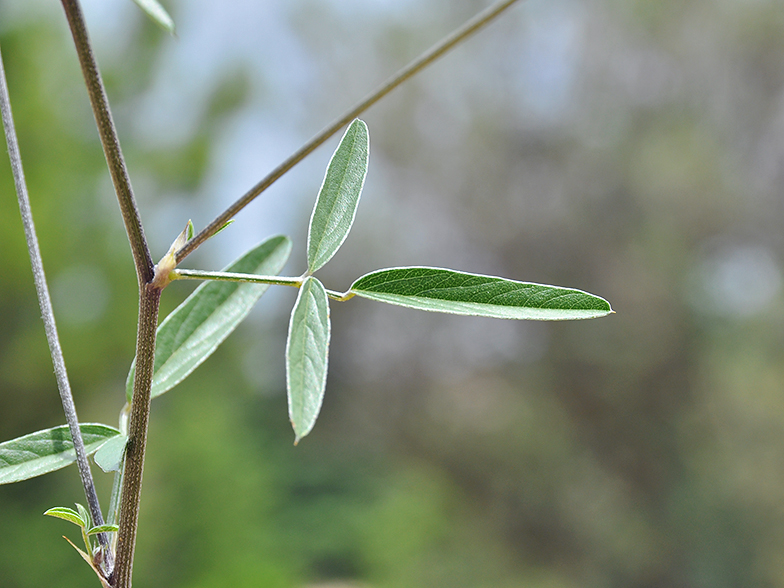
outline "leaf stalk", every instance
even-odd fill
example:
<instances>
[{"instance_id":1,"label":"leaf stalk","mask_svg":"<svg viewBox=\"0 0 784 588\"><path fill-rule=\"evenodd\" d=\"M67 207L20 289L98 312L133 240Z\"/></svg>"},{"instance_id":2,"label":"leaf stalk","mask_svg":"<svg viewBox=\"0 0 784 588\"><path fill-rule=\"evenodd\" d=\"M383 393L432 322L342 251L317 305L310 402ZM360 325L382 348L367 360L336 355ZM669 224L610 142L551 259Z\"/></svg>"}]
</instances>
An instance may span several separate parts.
<instances>
[{"instance_id":1,"label":"leaf stalk","mask_svg":"<svg viewBox=\"0 0 784 588\"><path fill-rule=\"evenodd\" d=\"M172 280L182 279L191 280L208 280L238 282L261 283L265 284L291 286L299 288L302 284L307 275L297 278L258 275L237 273L196 270L179 269L173 271L170 275ZM342 293L337 291L326 289L328 297L337 301L346 301L355 296L353 292L349 291Z\"/></svg>"},{"instance_id":2,"label":"leaf stalk","mask_svg":"<svg viewBox=\"0 0 784 588\"><path fill-rule=\"evenodd\" d=\"M172 280L184 279L189 280L207 280L237 282L243 282L300 287L303 281L303 277L295 278L238 273L230 272L178 269L169 274Z\"/></svg>"}]
</instances>

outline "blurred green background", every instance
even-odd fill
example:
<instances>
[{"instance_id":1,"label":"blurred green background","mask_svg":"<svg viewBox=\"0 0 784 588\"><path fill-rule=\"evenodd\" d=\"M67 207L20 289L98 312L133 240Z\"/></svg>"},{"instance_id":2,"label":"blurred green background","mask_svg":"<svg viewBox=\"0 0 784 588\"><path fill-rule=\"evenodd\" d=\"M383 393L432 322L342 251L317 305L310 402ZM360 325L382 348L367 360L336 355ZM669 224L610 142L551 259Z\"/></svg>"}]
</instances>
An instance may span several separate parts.
<instances>
[{"instance_id":1,"label":"blurred green background","mask_svg":"<svg viewBox=\"0 0 784 588\"><path fill-rule=\"evenodd\" d=\"M611 300L617 315L573 324L510 322L422 313L360 300L332 305L333 337L325 407L315 430L295 448L287 417L283 349L294 289L271 289L243 327L192 377L153 404L135 572L135 587L417 587L646 588L784 586L784 16L781 0L532 0L519 6L364 115L371 132L370 170L354 230L337 257L319 274L328 287L342 291L363 272L395 265L431 265L585 289ZM386 77L488 3L472 0L406 0L168 1L179 35L168 38L128 0L91 0L84 5L154 256L158 260L189 218L202 227L297 147ZM131 258L62 12L57 2L5 0L0 5L0 38L32 204L80 420L116 424L134 346L136 290ZM0 176L0 441L64 422L35 297L10 171L3 156ZM0 488L0 588L95 586L98 582L60 535L78 539L75 527L40 515L49 507L84 501L74 468ZM287 276L304 272L306 223L336 137L240 214L235 224L188 259L184 266L216 270L270 234L287 233L296 241ZM184 299L191 286L175 283L163 294L164 313ZM96 471L106 507L110 478Z\"/></svg>"}]
</instances>

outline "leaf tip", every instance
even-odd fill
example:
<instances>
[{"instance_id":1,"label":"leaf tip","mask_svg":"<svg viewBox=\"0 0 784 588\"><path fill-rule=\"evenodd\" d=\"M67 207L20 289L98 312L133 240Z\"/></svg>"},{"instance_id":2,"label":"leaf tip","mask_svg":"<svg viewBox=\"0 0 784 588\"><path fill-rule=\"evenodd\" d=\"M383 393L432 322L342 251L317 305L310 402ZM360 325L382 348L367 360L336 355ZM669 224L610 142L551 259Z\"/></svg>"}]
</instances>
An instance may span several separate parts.
<instances>
[{"instance_id":1,"label":"leaf tip","mask_svg":"<svg viewBox=\"0 0 784 588\"><path fill-rule=\"evenodd\" d=\"M158 1L159 0L133 0L148 16L152 20L159 26L176 38L175 25L173 19Z\"/></svg>"},{"instance_id":2,"label":"leaf tip","mask_svg":"<svg viewBox=\"0 0 784 588\"><path fill-rule=\"evenodd\" d=\"M296 447L302 439L303 437L307 435L307 431L303 434L302 434L297 430L297 426L294 422L294 420L290 418L290 423L295 434L295 437L293 445Z\"/></svg>"}]
</instances>

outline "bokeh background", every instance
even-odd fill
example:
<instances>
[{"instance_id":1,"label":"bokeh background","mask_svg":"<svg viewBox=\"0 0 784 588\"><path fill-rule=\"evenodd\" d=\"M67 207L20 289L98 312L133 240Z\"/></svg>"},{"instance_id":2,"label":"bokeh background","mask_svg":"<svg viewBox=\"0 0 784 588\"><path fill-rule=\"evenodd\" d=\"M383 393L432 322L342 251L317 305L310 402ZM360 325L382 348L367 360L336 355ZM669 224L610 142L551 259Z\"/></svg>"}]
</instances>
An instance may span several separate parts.
<instances>
[{"instance_id":1,"label":"bokeh background","mask_svg":"<svg viewBox=\"0 0 784 588\"><path fill-rule=\"evenodd\" d=\"M777 0L532 0L526 1L365 114L372 138L370 169L354 230L338 255L319 274L328 287L342 291L363 272L396 265L432 265L580 288L611 300L617 314L594 321L555 323L514 322L421 313L362 300L332 305L333 335L325 408L314 431L295 448L287 419L283 350L294 289L272 289L248 320L189 380L154 402L134 578L136 587L445 587L618 588L784 586L784 54L784 4ZM128 0L89 0L84 4L154 257L159 258L189 218L202 227L297 147L410 59L488 4L477 0L405 0L167 1L178 27L177 39L164 34ZM57 1L5 0L0 5L0 38L37 227L80 419L116 424L135 341L136 289L131 258L62 12ZM35 296L10 172L4 156L0 171L0 441L64 422ZM97 586L91 572L60 536L79 537L75 527L40 515L47 508L83 500L76 471L72 468L0 489L0 587ZM286 275L303 273L308 217L336 137L240 214L235 224L188 259L185 266L216 270L270 234L288 233L296 244ZM192 286L175 283L163 294L164 313L176 307ZM108 503L109 477L96 471L104 504Z\"/></svg>"}]
</instances>

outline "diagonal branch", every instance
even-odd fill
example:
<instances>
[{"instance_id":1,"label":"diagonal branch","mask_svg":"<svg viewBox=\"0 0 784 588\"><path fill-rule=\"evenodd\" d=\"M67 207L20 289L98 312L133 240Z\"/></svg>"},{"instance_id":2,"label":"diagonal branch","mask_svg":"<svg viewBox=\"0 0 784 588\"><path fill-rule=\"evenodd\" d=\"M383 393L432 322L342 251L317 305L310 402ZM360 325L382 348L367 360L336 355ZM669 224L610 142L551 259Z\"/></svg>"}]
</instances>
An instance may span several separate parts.
<instances>
[{"instance_id":1,"label":"diagonal branch","mask_svg":"<svg viewBox=\"0 0 784 588\"><path fill-rule=\"evenodd\" d=\"M46 334L62 404L71 435L80 477L94 525L103 525L103 519L80 429L59 339L32 215L15 128L13 121L7 84L2 58L0 53L0 108L17 195L35 283ZM108 539L105 533L100 533L98 537L104 552L104 565L107 575L111 573L113 561Z\"/></svg>"},{"instance_id":2,"label":"diagonal branch","mask_svg":"<svg viewBox=\"0 0 784 588\"><path fill-rule=\"evenodd\" d=\"M184 259L204 242L216 233L241 210L306 157L352 120L365 111L398 86L429 65L494 19L518 0L501 0L477 15L399 71L377 89L362 100L323 130L277 167L215 219L197 235L183 246L176 254L176 262L180 263Z\"/></svg>"}]
</instances>

